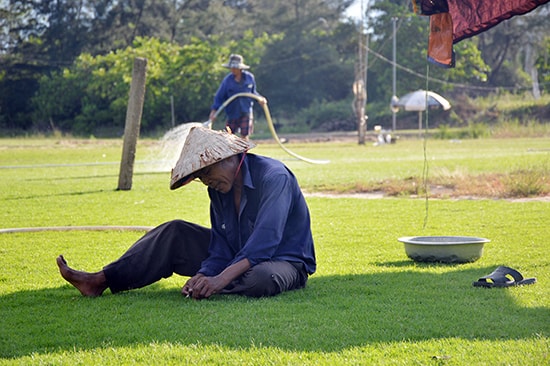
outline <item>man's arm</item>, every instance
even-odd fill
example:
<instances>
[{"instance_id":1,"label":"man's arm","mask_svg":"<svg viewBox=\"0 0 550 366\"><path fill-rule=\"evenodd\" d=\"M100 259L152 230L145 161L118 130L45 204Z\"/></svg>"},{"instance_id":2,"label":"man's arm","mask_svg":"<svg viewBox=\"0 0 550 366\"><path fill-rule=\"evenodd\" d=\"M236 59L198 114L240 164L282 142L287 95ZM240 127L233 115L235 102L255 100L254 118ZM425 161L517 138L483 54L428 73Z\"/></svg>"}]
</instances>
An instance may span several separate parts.
<instances>
[{"instance_id":1,"label":"man's arm","mask_svg":"<svg viewBox=\"0 0 550 366\"><path fill-rule=\"evenodd\" d=\"M201 299L210 297L210 296L219 292L224 288L232 281L244 273L251 267L249 261L245 258L229 266L219 274L217 276L207 277L200 273L189 279L182 289L182 294L186 296L192 297L195 299Z\"/></svg>"}]
</instances>

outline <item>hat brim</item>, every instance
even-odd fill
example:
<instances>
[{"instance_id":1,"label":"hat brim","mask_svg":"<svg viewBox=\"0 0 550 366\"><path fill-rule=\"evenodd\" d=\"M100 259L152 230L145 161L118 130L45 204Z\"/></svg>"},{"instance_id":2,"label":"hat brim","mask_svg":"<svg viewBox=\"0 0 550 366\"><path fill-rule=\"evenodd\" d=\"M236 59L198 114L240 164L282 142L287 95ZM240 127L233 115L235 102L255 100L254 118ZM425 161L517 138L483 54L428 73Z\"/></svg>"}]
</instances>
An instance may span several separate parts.
<instances>
[{"instance_id":1,"label":"hat brim","mask_svg":"<svg viewBox=\"0 0 550 366\"><path fill-rule=\"evenodd\" d=\"M182 178L179 180L172 183L171 181L170 189L173 190L179 188L188 184L195 179L195 175L191 174L187 176Z\"/></svg>"},{"instance_id":2,"label":"hat brim","mask_svg":"<svg viewBox=\"0 0 550 366\"><path fill-rule=\"evenodd\" d=\"M248 69L251 67L247 65L242 63L237 65L228 63L224 64L222 64L223 67L228 68L246 69Z\"/></svg>"},{"instance_id":3,"label":"hat brim","mask_svg":"<svg viewBox=\"0 0 550 366\"><path fill-rule=\"evenodd\" d=\"M188 134L179 158L171 173L170 189L174 190L189 183L195 178L193 174L200 170L232 156L242 153L256 146L253 142L248 141L226 132L218 131L214 131L204 127L192 127Z\"/></svg>"}]
</instances>

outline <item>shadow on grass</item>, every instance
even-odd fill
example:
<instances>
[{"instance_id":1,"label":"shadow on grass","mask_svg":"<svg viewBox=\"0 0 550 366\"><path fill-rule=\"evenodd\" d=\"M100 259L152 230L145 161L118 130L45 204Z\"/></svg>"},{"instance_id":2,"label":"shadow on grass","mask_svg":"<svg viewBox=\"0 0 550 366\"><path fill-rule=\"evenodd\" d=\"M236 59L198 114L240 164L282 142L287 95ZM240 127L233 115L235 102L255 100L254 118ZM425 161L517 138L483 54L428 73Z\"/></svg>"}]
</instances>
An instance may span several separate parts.
<instances>
[{"instance_id":1,"label":"shadow on grass","mask_svg":"<svg viewBox=\"0 0 550 366\"><path fill-rule=\"evenodd\" d=\"M156 342L168 342L181 345L198 344L214 344L226 347L243 349L259 345L291 350L333 352L370 343L431 340L440 338L487 339L518 339L549 335L548 308L528 308L518 305L514 297L531 288L497 289L475 288L470 284L480 276L492 272L491 268L462 269L457 266L442 274L425 273L426 268L392 271L391 262L386 273L333 276L313 276L306 289L287 293L272 298L250 299L238 296L215 296L208 300L199 301L183 298L177 288L167 288L158 283L143 289L115 295L108 293L99 298L92 299L81 297L74 288L67 285L57 288L17 292L0 297L0 356L4 358L19 357L33 353L86 350L104 347L119 347Z\"/></svg>"},{"instance_id":2,"label":"shadow on grass","mask_svg":"<svg viewBox=\"0 0 550 366\"><path fill-rule=\"evenodd\" d=\"M55 193L35 194L29 195L7 196L0 199L0 200L5 201L30 200L39 198L54 197L60 197L81 196L85 195L103 193L117 191L117 189L96 189L94 190L79 190L70 192ZM25 181L38 181L47 183L49 181L69 181L73 180L78 181L93 179L115 178L119 176L118 174L113 174L111 175L81 176L75 177L60 177L44 179L45 178L35 178L25 179ZM145 175L168 174L165 172L134 172L133 176Z\"/></svg>"},{"instance_id":3,"label":"shadow on grass","mask_svg":"<svg viewBox=\"0 0 550 366\"><path fill-rule=\"evenodd\" d=\"M91 179L118 178L120 174L104 174L102 175L92 175L70 176L63 176L44 179L45 178L28 178L24 180L30 182L36 181L40 181L42 182L46 180L49 181L72 181L76 180L78 181L87 179ZM159 175L167 175L171 173L167 171L148 171L146 172L132 172L133 176L138 176Z\"/></svg>"}]
</instances>

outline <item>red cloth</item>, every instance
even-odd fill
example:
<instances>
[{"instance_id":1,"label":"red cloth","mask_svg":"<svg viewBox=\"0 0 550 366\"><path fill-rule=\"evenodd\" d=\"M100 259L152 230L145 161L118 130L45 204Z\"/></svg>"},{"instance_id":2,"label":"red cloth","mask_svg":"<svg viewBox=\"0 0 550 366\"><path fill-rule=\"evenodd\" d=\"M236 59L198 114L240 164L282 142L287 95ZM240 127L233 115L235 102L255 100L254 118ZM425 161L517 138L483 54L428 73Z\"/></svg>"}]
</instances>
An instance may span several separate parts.
<instances>
[{"instance_id":1,"label":"red cloth","mask_svg":"<svg viewBox=\"0 0 550 366\"><path fill-rule=\"evenodd\" d=\"M453 26L453 43L457 43L462 40L473 36L487 30L505 20L517 15L525 14L546 3L550 0L452 0L448 0L449 11L452 16ZM424 2L430 0L420 0Z\"/></svg>"},{"instance_id":2,"label":"red cloth","mask_svg":"<svg viewBox=\"0 0 550 366\"><path fill-rule=\"evenodd\" d=\"M474 36L491 28L503 21L517 15L521 15L529 12L541 5L548 3L550 0L412 0L414 10L417 14L430 16L430 30L428 52L428 60L441 66L448 67L454 67L454 55L452 45L464 39Z\"/></svg>"},{"instance_id":3,"label":"red cloth","mask_svg":"<svg viewBox=\"0 0 550 366\"><path fill-rule=\"evenodd\" d=\"M414 11L421 15L433 15L447 12L451 14L453 26L453 43L457 43L462 40L473 36L487 30L505 20L517 15L521 15L529 12L540 6L549 2L550 0L412 0Z\"/></svg>"}]
</instances>

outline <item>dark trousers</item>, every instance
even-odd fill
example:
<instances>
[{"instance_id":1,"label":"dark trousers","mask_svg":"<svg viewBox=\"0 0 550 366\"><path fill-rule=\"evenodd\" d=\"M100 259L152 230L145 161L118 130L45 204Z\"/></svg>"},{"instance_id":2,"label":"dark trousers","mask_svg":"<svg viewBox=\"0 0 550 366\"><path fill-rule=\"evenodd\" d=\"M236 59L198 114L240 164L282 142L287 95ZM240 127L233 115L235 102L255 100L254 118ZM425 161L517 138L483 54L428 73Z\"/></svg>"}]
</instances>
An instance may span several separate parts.
<instances>
[{"instance_id":1,"label":"dark trousers","mask_svg":"<svg viewBox=\"0 0 550 366\"><path fill-rule=\"evenodd\" d=\"M253 116L249 114L242 114L239 118L226 120L226 126L230 128L231 132L234 134L240 133L242 137L243 136L247 136L252 135L253 131Z\"/></svg>"},{"instance_id":2,"label":"dark trousers","mask_svg":"<svg viewBox=\"0 0 550 366\"><path fill-rule=\"evenodd\" d=\"M208 257L208 248L210 240L211 230L195 224L180 220L174 220L161 225L148 232L133 245L116 261L103 268L110 290L114 293L144 287L161 279L170 277L173 273L190 277L195 275L201 267L201 262ZM307 274L302 264L297 262L277 261L267 261L254 266L227 286L221 293L231 293L254 297L271 296L290 290L304 287L307 281Z\"/></svg>"}]
</instances>

